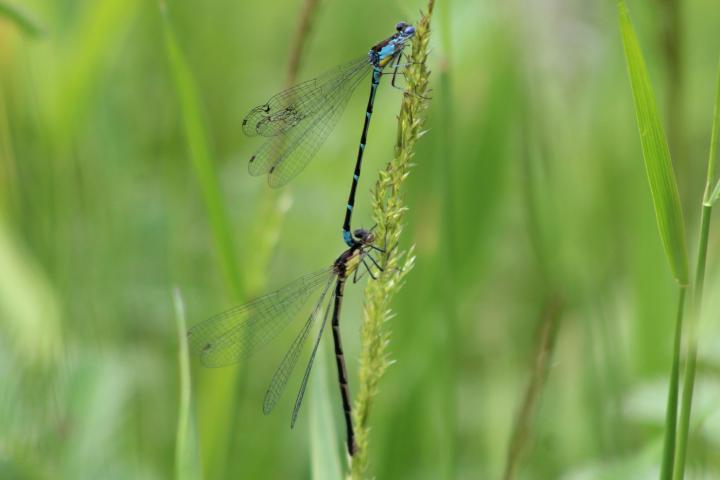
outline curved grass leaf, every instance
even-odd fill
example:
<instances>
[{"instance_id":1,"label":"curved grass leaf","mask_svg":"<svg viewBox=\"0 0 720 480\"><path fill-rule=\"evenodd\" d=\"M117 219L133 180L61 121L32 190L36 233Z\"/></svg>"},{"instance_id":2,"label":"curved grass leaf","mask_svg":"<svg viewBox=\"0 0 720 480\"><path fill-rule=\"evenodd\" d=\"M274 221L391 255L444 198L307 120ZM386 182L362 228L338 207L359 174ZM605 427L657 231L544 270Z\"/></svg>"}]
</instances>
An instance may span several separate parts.
<instances>
[{"instance_id":1,"label":"curved grass leaf","mask_svg":"<svg viewBox=\"0 0 720 480\"><path fill-rule=\"evenodd\" d=\"M618 0L621 35L624 47L627 65L633 96L644 161L653 201L660 237L674 277L682 285L688 284L688 263L684 224L676 180L672 165L668 146L643 56L624 0Z\"/></svg>"},{"instance_id":2,"label":"curved grass leaf","mask_svg":"<svg viewBox=\"0 0 720 480\"><path fill-rule=\"evenodd\" d=\"M160 9L163 21L163 30L171 77L175 87L180 107L189 152L197 179L201 187L210 225L213 231L221 265L231 297L238 302L244 290L234 248L235 244L225 205L222 199L219 183L205 123L203 118L201 104L194 77L178 42L163 2L160 2Z\"/></svg>"}]
</instances>

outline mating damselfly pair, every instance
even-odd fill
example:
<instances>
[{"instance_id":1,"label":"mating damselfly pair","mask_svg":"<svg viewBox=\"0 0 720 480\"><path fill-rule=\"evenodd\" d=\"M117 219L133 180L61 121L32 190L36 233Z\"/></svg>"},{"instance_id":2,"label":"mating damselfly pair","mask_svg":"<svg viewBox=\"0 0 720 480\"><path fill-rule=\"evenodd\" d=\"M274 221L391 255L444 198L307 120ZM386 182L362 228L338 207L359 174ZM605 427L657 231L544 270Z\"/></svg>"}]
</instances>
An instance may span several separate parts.
<instances>
[{"instance_id":1,"label":"mating damselfly pair","mask_svg":"<svg viewBox=\"0 0 720 480\"><path fill-rule=\"evenodd\" d=\"M338 67L315 79L301 83L272 97L264 104L253 108L243 121L243 132L249 136L260 135L269 138L250 159L249 170L252 175L267 174L270 187L283 186L303 170L328 136L338 121L353 92L368 72L372 72L371 88L342 229L344 242L349 246L329 267L299 278L279 290L210 318L192 328L189 333L192 351L200 356L205 366L222 366L237 362L247 357L281 333L298 315L310 296L320 289L320 295L305 323L299 331L276 371L266 392L263 411L267 414L274 408L295 366L317 320L321 318L314 343L296 399L291 419L291 428L295 424L321 337L332 305L332 330L340 390L346 427L348 452L352 456L355 450L350 397L339 325L345 283L350 275L355 283L366 273L372 277L383 269L373 254L386 251L376 245L374 232L362 229L351 231L351 220L375 97L381 77L391 71L394 87L405 48L415 33L414 27L404 22L396 24L396 33L371 48L367 56ZM329 301L323 309L324 302L334 283Z\"/></svg>"}]
</instances>

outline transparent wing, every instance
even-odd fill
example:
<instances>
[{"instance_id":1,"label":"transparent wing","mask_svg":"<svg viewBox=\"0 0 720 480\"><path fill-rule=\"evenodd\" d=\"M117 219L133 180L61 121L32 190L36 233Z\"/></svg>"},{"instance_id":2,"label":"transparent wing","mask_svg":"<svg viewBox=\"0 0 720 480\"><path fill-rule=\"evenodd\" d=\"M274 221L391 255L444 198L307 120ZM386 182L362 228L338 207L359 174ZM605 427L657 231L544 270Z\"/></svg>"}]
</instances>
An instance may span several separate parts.
<instances>
[{"instance_id":1,"label":"transparent wing","mask_svg":"<svg viewBox=\"0 0 720 480\"><path fill-rule=\"evenodd\" d=\"M303 377L296 399L291 418L291 428L294 428L302 403L310 374L314 361L330 311L334 302L335 292L333 292L327 305L325 311L318 335L316 340Z\"/></svg>"},{"instance_id":2,"label":"transparent wing","mask_svg":"<svg viewBox=\"0 0 720 480\"><path fill-rule=\"evenodd\" d=\"M284 135L274 136L261 146L251 158L249 164L249 174L256 176L268 174L268 183L273 187L282 186L302 171L325 141L337 123L353 92L369 69L363 64L343 78L335 79L331 85L322 89L322 102L306 109L310 114L294 118L292 128L282 128Z\"/></svg>"},{"instance_id":3,"label":"transparent wing","mask_svg":"<svg viewBox=\"0 0 720 480\"><path fill-rule=\"evenodd\" d=\"M193 327L188 333L191 351L200 356L204 365L214 367L231 364L247 357L273 339L294 319L311 294L321 286L326 285L334 273L331 267L301 277L282 288L246 304L214 316Z\"/></svg>"},{"instance_id":4,"label":"transparent wing","mask_svg":"<svg viewBox=\"0 0 720 480\"><path fill-rule=\"evenodd\" d=\"M367 69L369 62L367 55L337 67L314 79L296 85L274 96L267 102L252 109L243 120L243 130L246 135L251 136L261 135L267 137L280 135L297 125L304 119L316 113L333 95L335 91L342 88L347 80L362 71Z\"/></svg>"},{"instance_id":5,"label":"transparent wing","mask_svg":"<svg viewBox=\"0 0 720 480\"><path fill-rule=\"evenodd\" d=\"M329 279L318 301L302 329L295 338L290 348L284 357L281 363L275 372L268 388L264 399L263 410L265 414L271 413L281 395L296 364L316 318L321 310L324 299L330 287L333 283L334 277ZM325 321L324 319L319 333L317 343L324 327Z\"/></svg>"}]
</instances>

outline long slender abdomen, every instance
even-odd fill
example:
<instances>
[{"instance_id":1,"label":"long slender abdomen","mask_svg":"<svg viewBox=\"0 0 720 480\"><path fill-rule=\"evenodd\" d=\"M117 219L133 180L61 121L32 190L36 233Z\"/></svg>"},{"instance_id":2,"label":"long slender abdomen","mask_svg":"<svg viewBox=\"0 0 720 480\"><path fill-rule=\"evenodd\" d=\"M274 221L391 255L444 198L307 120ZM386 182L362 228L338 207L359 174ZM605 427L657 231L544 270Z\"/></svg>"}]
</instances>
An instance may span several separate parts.
<instances>
[{"instance_id":1,"label":"long slender abdomen","mask_svg":"<svg viewBox=\"0 0 720 480\"><path fill-rule=\"evenodd\" d=\"M369 126L373 110L374 102L382 71L374 66L371 86L371 90L368 102L356 161L350 193L346 207L346 211L343 226L343 239L347 245L352 246L351 219L355 201L356 192L361 172L362 161L366 145Z\"/></svg>"}]
</instances>

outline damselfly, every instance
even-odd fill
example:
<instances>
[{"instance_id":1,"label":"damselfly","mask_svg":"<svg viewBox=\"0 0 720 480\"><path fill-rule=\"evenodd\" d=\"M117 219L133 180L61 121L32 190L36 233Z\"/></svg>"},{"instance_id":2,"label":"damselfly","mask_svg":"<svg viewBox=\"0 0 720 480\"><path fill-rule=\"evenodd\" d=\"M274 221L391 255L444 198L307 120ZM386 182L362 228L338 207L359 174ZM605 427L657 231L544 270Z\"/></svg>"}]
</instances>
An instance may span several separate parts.
<instances>
[{"instance_id":1,"label":"damselfly","mask_svg":"<svg viewBox=\"0 0 720 480\"><path fill-rule=\"evenodd\" d=\"M353 92L368 71L372 71L371 89L366 111L353 178L343 225L343 238L348 246L353 246L353 241L350 224L366 141L376 93L381 77L388 66L393 70L392 83L394 87L404 48L413 36L416 28L404 22L396 24L396 33L371 48L368 55L338 67L315 79L304 82L274 96L265 103L252 109L242 122L245 135L270 137L249 160L249 171L253 176L268 174L268 183L274 187L282 186L299 174L309 162L333 129Z\"/></svg>"},{"instance_id":2,"label":"damselfly","mask_svg":"<svg viewBox=\"0 0 720 480\"><path fill-rule=\"evenodd\" d=\"M367 272L374 279L373 269L382 270L371 253L385 251L373 244L375 237L371 231L359 229L354 231L352 245L335 260L332 266L301 277L282 288L248 303L212 317L193 327L188 333L191 351L200 357L204 366L215 367L229 365L248 357L276 337L296 318L304 304L313 293L320 290L320 294L309 317L298 333L273 376L264 399L263 411L266 415L272 411L283 391L316 322L321 317L319 328L294 405L291 420L291 429L295 425L307 385L308 379L329 313L332 306L332 327L339 383L347 435L347 448L350 455L354 455L355 447L354 434L351 416L351 403L339 325L340 314L346 281L351 274L355 283ZM333 284L334 288L326 305L325 300Z\"/></svg>"}]
</instances>

